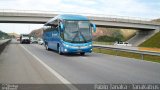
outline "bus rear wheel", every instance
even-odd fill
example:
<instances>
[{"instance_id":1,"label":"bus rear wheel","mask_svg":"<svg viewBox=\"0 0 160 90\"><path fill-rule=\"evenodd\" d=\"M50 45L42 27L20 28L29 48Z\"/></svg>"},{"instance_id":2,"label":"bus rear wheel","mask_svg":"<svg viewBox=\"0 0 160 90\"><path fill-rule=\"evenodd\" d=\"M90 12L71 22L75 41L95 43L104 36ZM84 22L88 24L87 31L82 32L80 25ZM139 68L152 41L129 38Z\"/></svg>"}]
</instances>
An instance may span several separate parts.
<instances>
[{"instance_id":1,"label":"bus rear wheel","mask_svg":"<svg viewBox=\"0 0 160 90\"><path fill-rule=\"evenodd\" d=\"M80 55L84 56L85 54L85 52L81 52Z\"/></svg>"}]
</instances>

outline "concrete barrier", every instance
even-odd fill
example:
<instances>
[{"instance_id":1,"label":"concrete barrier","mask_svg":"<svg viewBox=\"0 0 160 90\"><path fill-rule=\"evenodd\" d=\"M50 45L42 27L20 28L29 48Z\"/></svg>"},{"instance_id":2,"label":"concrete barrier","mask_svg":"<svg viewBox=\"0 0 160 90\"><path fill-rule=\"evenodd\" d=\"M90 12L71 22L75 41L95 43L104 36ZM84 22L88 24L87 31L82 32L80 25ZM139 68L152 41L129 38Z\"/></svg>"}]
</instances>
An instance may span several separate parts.
<instances>
[{"instance_id":1,"label":"concrete barrier","mask_svg":"<svg viewBox=\"0 0 160 90\"><path fill-rule=\"evenodd\" d=\"M9 38L8 40L4 40L0 42L0 55L1 53L4 49L10 42L11 40Z\"/></svg>"}]
</instances>

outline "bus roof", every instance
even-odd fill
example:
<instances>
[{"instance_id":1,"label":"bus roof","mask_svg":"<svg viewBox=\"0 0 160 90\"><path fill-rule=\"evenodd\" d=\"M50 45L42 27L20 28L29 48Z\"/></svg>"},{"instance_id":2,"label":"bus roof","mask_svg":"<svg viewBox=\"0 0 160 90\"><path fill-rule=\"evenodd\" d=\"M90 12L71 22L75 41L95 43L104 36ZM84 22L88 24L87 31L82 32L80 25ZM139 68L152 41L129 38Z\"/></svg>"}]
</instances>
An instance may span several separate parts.
<instances>
[{"instance_id":1,"label":"bus roof","mask_svg":"<svg viewBox=\"0 0 160 90\"><path fill-rule=\"evenodd\" d=\"M66 14L62 14L60 15L59 15L53 18L46 23L45 24L45 25L50 24L52 24L54 20L58 19L63 20L89 20L87 17L80 15Z\"/></svg>"},{"instance_id":2,"label":"bus roof","mask_svg":"<svg viewBox=\"0 0 160 90\"><path fill-rule=\"evenodd\" d=\"M56 17L60 19L71 20L88 20L88 18L84 16L80 15L76 15L68 14L62 14L64 15L59 15Z\"/></svg>"}]
</instances>

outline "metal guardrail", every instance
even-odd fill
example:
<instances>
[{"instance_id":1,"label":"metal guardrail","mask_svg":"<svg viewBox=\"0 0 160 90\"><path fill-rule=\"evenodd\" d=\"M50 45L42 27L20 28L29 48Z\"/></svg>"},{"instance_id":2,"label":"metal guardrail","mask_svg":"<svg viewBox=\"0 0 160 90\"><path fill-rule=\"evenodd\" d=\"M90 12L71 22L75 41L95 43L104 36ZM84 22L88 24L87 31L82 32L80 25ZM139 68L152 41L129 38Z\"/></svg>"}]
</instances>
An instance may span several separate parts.
<instances>
[{"instance_id":1,"label":"metal guardrail","mask_svg":"<svg viewBox=\"0 0 160 90\"><path fill-rule=\"evenodd\" d=\"M95 45L97 46L93 46L94 48L103 49L108 49L117 51L118 54L118 51L122 51L134 53L142 55L141 56L142 61L144 59L144 55L151 55L156 56L160 56L160 53L156 52L143 51L135 50L125 49L112 47L103 46L99 46Z\"/></svg>"},{"instance_id":2,"label":"metal guardrail","mask_svg":"<svg viewBox=\"0 0 160 90\"><path fill-rule=\"evenodd\" d=\"M10 40L11 39L0 39L0 45Z\"/></svg>"},{"instance_id":3,"label":"metal guardrail","mask_svg":"<svg viewBox=\"0 0 160 90\"><path fill-rule=\"evenodd\" d=\"M4 50L5 46L9 44L11 40L9 39L7 40L5 40L1 42L0 40L0 53Z\"/></svg>"}]
</instances>

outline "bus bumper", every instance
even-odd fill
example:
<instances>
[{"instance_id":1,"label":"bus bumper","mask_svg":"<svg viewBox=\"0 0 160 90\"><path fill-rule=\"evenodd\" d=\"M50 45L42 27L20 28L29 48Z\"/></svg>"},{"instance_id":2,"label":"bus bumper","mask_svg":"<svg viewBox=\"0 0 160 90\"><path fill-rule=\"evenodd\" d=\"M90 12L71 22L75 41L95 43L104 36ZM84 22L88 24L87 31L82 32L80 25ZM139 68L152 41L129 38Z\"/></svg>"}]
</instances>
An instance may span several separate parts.
<instances>
[{"instance_id":1,"label":"bus bumper","mask_svg":"<svg viewBox=\"0 0 160 90\"><path fill-rule=\"evenodd\" d=\"M87 53L91 53L92 51L92 47L86 48L78 48L80 49L68 48L64 47L63 49L63 53L81 53L82 52Z\"/></svg>"}]
</instances>

